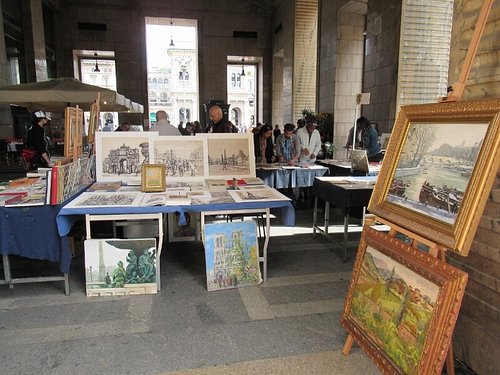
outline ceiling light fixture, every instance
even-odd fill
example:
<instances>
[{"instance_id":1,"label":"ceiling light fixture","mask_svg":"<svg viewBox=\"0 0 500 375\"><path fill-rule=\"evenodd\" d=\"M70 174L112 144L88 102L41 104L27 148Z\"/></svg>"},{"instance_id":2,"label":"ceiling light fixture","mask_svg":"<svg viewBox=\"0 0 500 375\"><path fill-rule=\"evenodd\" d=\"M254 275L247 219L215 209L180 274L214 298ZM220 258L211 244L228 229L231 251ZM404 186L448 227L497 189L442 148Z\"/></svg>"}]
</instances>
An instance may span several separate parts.
<instances>
[{"instance_id":1,"label":"ceiling light fixture","mask_svg":"<svg viewBox=\"0 0 500 375\"><path fill-rule=\"evenodd\" d=\"M172 17L170 23L171 29L170 28L171 34L171 38L170 42L169 47L173 47L175 46L172 35L173 23Z\"/></svg>"},{"instance_id":2,"label":"ceiling light fixture","mask_svg":"<svg viewBox=\"0 0 500 375\"><path fill-rule=\"evenodd\" d=\"M94 67L93 72L100 72L99 65L98 67L97 55L98 57L97 52L96 53L95 51L94 56L96 60L95 65L95 69Z\"/></svg>"},{"instance_id":3,"label":"ceiling light fixture","mask_svg":"<svg viewBox=\"0 0 500 375\"><path fill-rule=\"evenodd\" d=\"M244 63L244 58L242 58L242 70L240 76L245 76Z\"/></svg>"}]
</instances>

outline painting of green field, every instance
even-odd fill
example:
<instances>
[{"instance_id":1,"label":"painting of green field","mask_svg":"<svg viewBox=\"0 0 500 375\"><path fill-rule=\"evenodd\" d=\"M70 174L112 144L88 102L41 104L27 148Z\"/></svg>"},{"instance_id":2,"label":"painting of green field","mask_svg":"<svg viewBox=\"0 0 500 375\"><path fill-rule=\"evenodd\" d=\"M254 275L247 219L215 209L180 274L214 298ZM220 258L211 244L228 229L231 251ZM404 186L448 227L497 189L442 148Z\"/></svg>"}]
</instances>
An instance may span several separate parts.
<instances>
[{"instance_id":1,"label":"painting of green field","mask_svg":"<svg viewBox=\"0 0 500 375\"><path fill-rule=\"evenodd\" d=\"M351 315L354 320L364 327L373 341L389 356L392 361L406 373L412 373L417 369L422 357L428 330L435 312L435 308L439 287L405 266L368 245L363 259L359 276L353 294Z\"/></svg>"}]
</instances>

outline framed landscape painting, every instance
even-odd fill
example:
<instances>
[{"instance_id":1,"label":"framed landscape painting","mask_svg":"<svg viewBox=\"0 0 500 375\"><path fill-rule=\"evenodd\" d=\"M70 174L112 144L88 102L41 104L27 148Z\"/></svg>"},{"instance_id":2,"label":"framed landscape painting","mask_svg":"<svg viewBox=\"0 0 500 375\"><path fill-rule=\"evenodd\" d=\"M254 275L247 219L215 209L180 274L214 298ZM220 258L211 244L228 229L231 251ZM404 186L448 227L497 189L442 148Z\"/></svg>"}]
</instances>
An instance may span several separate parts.
<instances>
[{"instance_id":1,"label":"framed landscape painting","mask_svg":"<svg viewBox=\"0 0 500 375\"><path fill-rule=\"evenodd\" d=\"M404 228L438 243L463 256L467 256L500 164L500 98L471 102L458 102L403 106L398 115L369 205L370 212Z\"/></svg>"},{"instance_id":2,"label":"framed landscape painting","mask_svg":"<svg viewBox=\"0 0 500 375\"><path fill-rule=\"evenodd\" d=\"M385 233L369 228L365 228L360 242L341 322L347 331L385 374L441 374L444 361L446 357L459 311L467 280L466 273L424 253Z\"/></svg>"}]
</instances>

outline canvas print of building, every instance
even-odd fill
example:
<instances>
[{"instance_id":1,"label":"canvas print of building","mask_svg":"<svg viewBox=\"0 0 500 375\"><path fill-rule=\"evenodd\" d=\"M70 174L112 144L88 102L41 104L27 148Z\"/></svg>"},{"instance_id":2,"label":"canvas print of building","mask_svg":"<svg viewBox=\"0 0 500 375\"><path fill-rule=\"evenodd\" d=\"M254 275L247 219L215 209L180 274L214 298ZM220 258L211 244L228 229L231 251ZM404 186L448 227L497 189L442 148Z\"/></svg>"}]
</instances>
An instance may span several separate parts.
<instances>
[{"instance_id":1,"label":"canvas print of building","mask_svg":"<svg viewBox=\"0 0 500 375\"><path fill-rule=\"evenodd\" d=\"M489 124L415 124L411 125L397 164L396 170L388 192L387 201L399 205L450 224L454 223L486 133Z\"/></svg>"},{"instance_id":2,"label":"canvas print of building","mask_svg":"<svg viewBox=\"0 0 500 375\"><path fill-rule=\"evenodd\" d=\"M157 287L156 264L157 260L156 239L91 239L85 241L85 262L86 292L87 296L108 296L142 294L157 294Z\"/></svg>"},{"instance_id":3,"label":"canvas print of building","mask_svg":"<svg viewBox=\"0 0 500 375\"><path fill-rule=\"evenodd\" d=\"M259 254L256 230L256 223L253 221L243 221L241 222L219 223L206 224L204 230L205 230L204 239L206 264L207 286L208 291L220 290L258 284L262 281L259 264Z\"/></svg>"},{"instance_id":4,"label":"canvas print of building","mask_svg":"<svg viewBox=\"0 0 500 375\"><path fill-rule=\"evenodd\" d=\"M358 280L354 290L352 304L352 317L369 332L371 337L405 374L411 373L421 361L426 338L435 313L435 308L440 287L414 272L405 266L372 247L368 246L364 255Z\"/></svg>"},{"instance_id":5,"label":"canvas print of building","mask_svg":"<svg viewBox=\"0 0 500 375\"><path fill-rule=\"evenodd\" d=\"M141 175L142 165L150 163L151 157L150 146L150 139L157 135L157 133L127 132L115 132L111 133L103 132L98 132L96 135L96 178L98 182L103 181L114 181L118 180L125 181L140 181Z\"/></svg>"},{"instance_id":6,"label":"canvas print of building","mask_svg":"<svg viewBox=\"0 0 500 375\"><path fill-rule=\"evenodd\" d=\"M161 137L153 139L152 143L154 151L154 163L159 164L164 164L166 168L167 181L184 180L182 181L196 179L203 180L205 175L204 156L204 139L195 137L183 137L173 136L171 137Z\"/></svg>"},{"instance_id":7,"label":"canvas print of building","mask_svg":"<svg viewBox=\"0 0 500 375\"><path fill-rule=\"evenodd\" d=\"M252 134L234 134L232 133L228 135L222 134L214 134L207 136L208 158L208 173L210 177L238 178L243 177L255 177L255 161L253 145L253 139Z\"/></svg>"}]
</instances>

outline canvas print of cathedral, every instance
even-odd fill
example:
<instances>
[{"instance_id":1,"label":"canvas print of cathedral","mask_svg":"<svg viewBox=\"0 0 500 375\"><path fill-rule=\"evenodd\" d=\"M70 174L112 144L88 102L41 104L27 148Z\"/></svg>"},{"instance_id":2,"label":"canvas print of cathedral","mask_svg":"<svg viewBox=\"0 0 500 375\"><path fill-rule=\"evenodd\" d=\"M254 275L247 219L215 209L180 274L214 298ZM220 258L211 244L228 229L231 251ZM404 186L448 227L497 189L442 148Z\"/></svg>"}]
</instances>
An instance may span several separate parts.
<instances>
[{"instance_id":1,"label":"canvas print of cathedral","mask_svg":"<svg viewBox=\"0 0 500 375\"><path fill-rule=\"evenodd\" d=\"M262 281L259 263L259 253L255 221L248 221L224 223L214 223L205 225L205 239L204 243L205 247L207 286L208 291L220 290L258 284Z\"/></svg>"},{"instance_id":2,"label":"canvas print of cathedral","mask_svg":"<svg viewBox=\"0 0 500 375\"><path fill-rule=\"evenodd\" d=\"M85 262L86 292L87 296L108 296L142 294L157 294L156 239L150 239L94 239L86 240L84 245L85 251Z\"/></svg>"}]
</instances>

